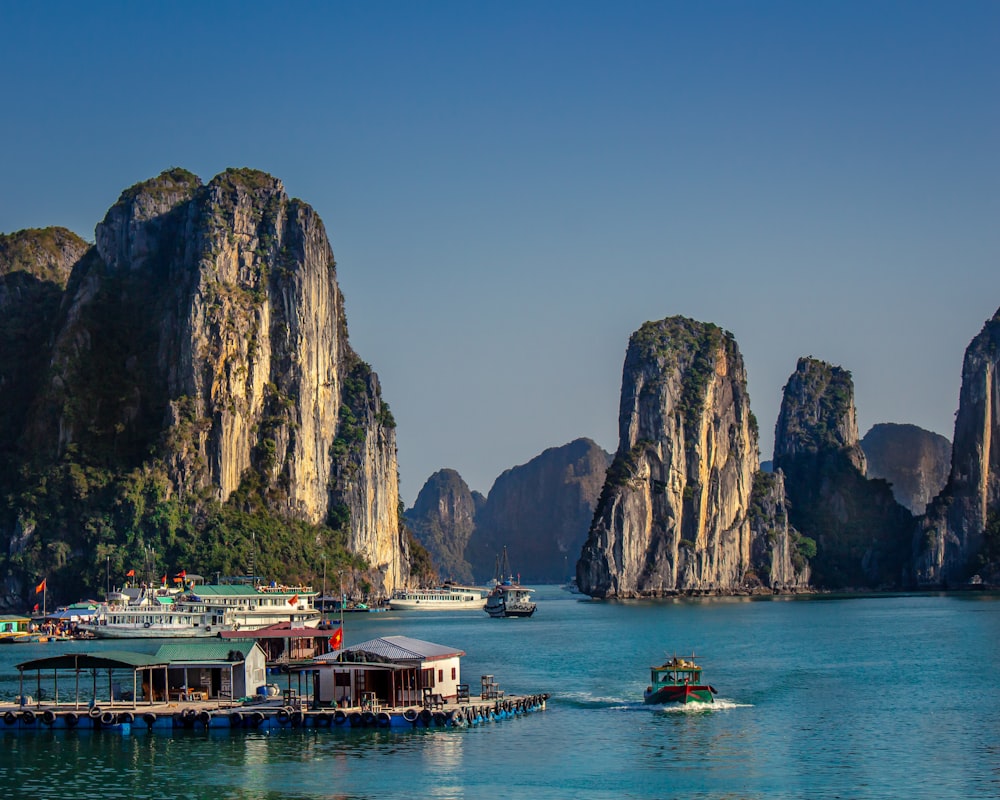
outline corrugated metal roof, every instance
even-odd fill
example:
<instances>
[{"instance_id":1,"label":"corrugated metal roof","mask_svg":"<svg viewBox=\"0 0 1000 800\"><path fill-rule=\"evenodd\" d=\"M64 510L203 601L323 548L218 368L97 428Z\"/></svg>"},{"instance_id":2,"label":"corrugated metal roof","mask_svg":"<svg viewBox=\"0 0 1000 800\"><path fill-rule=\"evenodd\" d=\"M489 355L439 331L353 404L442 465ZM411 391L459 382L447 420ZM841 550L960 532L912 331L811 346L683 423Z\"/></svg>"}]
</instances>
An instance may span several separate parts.
<instances>
[{"instance_id":1,"label":"corrugated metal roof","mask_svg":"<svg viewBox=\"0 0 1000 800\"><path fill-rule=\"evenodd\" d=\"M255 587L247 585L209 585L196 585L190 590L192 594L199 596L206 597L210 596L217 597L234 597L257 596L261 593Z\"/></svg>"},{"instance_id":2,"label":"corrugated metal roof","mask_svg":"<svg viewBox=\"0 0 1000 800\"><path fill-rule=\"evenodd\" d=\"M244 661L256 643L245 641L211 641L209 642L200 642L169 644L162 645L156 652L156 658L163 662L225 662L230 661L229 655L231 651L238 651Z\"/></svg>"},{"instance_id":3,"label":"corrugated metal roof","mask_svg":"<svg viewBox=\"0 0 1000 800\"><path fill-rule=\"evenodd\" d=\"M388 636L369 640L317 658L318 661L333 661L340 652L368 653L390 661L426 661L465 655L465 652L451 647L404 636Z\"/></svg>"}]
</instances>

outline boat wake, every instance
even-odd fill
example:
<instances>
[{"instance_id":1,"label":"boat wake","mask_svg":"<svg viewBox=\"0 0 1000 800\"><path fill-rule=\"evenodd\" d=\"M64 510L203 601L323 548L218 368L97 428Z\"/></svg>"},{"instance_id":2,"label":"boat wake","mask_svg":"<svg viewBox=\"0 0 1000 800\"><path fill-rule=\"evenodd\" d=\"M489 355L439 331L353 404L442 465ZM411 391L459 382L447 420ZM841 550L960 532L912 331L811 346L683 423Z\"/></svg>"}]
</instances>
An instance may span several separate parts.
<instances>
[{"instance_id":1,"label":"boat wake","mask_svg":"<svg viewBox=\"0 0 1000 800\"><path fill-rule=\"evenodd\" d=\"M678 714L696 714L740 708L752 708L753 704L740 702L731 699L716 697L714 703L701 703L650 705L624 697L600 696L581 692L557 695L552 699L574 708L626 712Z\"/></svg>"}]
</instances>

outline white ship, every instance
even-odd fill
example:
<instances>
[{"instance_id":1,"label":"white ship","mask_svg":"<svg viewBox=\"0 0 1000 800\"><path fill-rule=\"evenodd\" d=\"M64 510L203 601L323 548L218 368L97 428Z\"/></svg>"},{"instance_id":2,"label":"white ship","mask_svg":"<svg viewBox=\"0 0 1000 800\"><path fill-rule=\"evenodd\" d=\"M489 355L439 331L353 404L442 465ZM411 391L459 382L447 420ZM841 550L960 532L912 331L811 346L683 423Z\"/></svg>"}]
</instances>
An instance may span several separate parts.
<instances>
[{"instance_id":1,"label":"white ship","mask_svg":"<svg viewBox=\"0 0 1000 800\"><path fill-rule=\"evenodd\" d=\"M207 637L216 636L222 631L253 630L281 622L289 622L296 627L317 627L322 616L312 603L317 593L309 587L231 585L225 584L215 585L193 585L185 592L175 596L150 590L126 603L116 602L103 605L92 623L78 626L99 638L122 638Z\"/></svg>"},{"instance_id":2,"label":"white ship","mask_svg":"<svg viewBox=\"0 0 1000 800\"><path fill-rule=\"evenodd\" d=\"M403 590L395 592L389 600L390 610L432 610L436 611L459 610L482 610L484 606L484 591L474 587L444 586L440 588Z\"/></svg>"}]
</instances>

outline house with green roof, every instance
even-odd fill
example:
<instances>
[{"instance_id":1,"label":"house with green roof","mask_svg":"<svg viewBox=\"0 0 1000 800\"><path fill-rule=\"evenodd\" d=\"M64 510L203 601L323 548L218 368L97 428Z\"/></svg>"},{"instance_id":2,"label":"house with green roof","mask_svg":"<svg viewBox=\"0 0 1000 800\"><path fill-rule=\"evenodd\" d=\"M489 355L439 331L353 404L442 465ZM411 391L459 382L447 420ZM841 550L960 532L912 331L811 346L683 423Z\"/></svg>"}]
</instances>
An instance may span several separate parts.
<instances>
[{"instance_id":1,"label":"house with green roof","mask_svg":"<svg viewBox=\"0 0 1000 800\"><path fill-rule=\"evenodd\" d=\"M168 665L165 674L165 686L162 679L151 687L154 693L170 700L229 700L256 695L260 686L266 685L266 657L262 648L253 641L236 641L211 640L163 644L154 655L157 660Z\"/></svg>"}]
</instances>

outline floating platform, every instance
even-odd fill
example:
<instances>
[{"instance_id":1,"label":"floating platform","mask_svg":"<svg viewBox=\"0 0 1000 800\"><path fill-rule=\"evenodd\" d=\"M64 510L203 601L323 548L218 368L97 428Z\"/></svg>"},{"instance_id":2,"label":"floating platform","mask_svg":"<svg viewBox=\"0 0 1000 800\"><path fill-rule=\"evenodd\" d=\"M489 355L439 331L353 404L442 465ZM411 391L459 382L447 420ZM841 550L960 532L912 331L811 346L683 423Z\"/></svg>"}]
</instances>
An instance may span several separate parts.
<instances>
[{"instance_id":1,"label":"floating platform","mask_svg":"<svg viewBox=\"0 0 1000 800\"><path fill-rule=\"evenodd\" d=\"M253 704L225 707L203 704L191 704L182 709L175 705L148 706L123 708L119 705L96 706L83 710L40 704L33 707L0 705L0 732L27 732L53 730L87 730L126 734L149 731L198 730L273 730L301 728L327 728L332 729L377 728L409 729L420 728L460 728L498 722L545 709L549 694L535 694L490 701L451 703L434 710L418 707L370 709L356 708L306 708Z\"/></svg>"}]
</instances>

